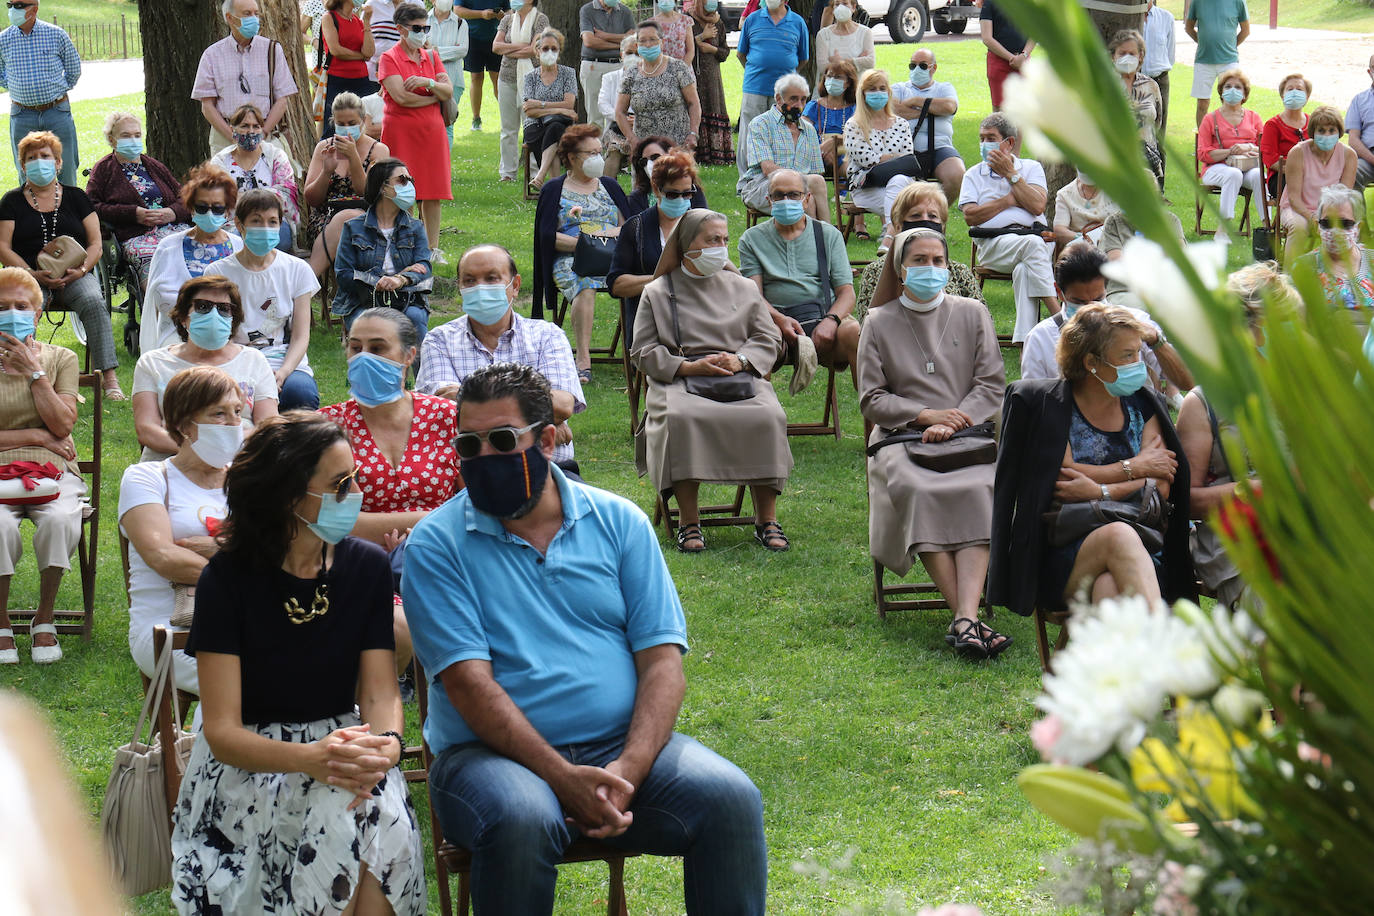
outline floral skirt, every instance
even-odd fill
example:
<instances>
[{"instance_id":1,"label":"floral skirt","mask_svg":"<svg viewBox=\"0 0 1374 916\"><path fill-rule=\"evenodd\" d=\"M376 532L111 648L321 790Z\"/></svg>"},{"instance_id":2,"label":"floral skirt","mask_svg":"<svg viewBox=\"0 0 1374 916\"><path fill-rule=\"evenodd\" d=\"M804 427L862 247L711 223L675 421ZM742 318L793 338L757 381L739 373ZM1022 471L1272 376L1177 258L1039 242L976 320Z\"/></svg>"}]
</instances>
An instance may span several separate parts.
<instances>
[{"instance_id":1,"label":"floral skirt","mask_svg":"<svg viewBox=\"0 0 1374 916\"><path fill-rule=\"evenodd\" d=\"M699 141L696 150L696 159L700 165L734 165L737 159L733 148L731 124L728 118L718 115L703 114L701 118Z\"/></svg>"},{"instance_id":2,"label":"floral skirt","mask_svg":"<svg viewBox=\"0 0 1374 916\"><path fill-rule=\"evenodd\" d=\"M552 268L552 275L558 289L570 302L577 294L588 289L600 291L607 289L606 277L581 277L573 271L573 255L565 255L555 259Z\"/></svg>"},{"instance_id":3,"label":"floral skirt","mask_svg":"<svg viewBox=\"0 0 1374 916\"><path fill-rule=\"evenodd\" d=\"M354 894L362 862L366 862L398 916L424 913L427 905L421 836L402 774L395 768L379 783L372 800L348 812L352 795L299 773L253 773L216 761L203 734L196 739L177 801L172 838L172 900L181 914L341 914ZM257 725L256 732L274 740L305 744L322 739L336 729L360 723L357 714L302 723Z\"/></svg>"},{"instance_id":4,"label":"floral skirt","mask_svg":"<svg viewBox=\"0 0 1374 916\"><path fill-rule=\"evenodd\" d=\"M141 284L146 288L149 268L153 255L161 240L175 233L190 228L186 223L171 223L151 228L146 232L121 243L125 255L138 272Z\"/></svg>"}]
</instances>

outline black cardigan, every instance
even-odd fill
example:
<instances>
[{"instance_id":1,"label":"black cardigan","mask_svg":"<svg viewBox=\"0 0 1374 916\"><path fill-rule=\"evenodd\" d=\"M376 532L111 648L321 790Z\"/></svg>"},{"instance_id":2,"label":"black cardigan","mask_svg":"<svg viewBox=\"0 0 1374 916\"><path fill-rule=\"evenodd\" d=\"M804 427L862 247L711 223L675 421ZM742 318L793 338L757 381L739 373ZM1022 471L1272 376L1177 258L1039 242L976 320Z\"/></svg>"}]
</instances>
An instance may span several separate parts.
<instances>
[{"instance_id":1,"label":"black cardigan","mask_svg":"<svg viewBox=\"0 0 1374 916\"><path fill-rule=\"evenodd\" d=\"M533 258L532 318L543 318L546 306L551 315L556 314L558 290L552 274L554 261L560 256L555 247L562 190L566 176L560 176L546 182L541 189L536 207ZM603 176L599 180L612 198L623 218L629 215L629 204L624 191L614 179Z\"/></svg>"},{"instance_id":2,"label":"black cardigan","mask_svg":"<svg viewBox=\"0 0 1374 916\"><path fill-rule=\"evenodd\" d=\"M1071 385L1063 379L1022 380L1009 385L1004 399L994 493L994 506L987 596L989 603L1028 617L1037 605L1040 575L1048 548L1041 514L1049 510L1068 439L1073 407ZM1170 602L1183 598L1196 599L1196 586L1189 548L1189 470L1177 432L1160 398L1144 389L1139 396L1159 419L1165 446L1176 453L1178 465L1168 499L1174 508L1164 542L1164 599Z\"/></svg>"}]
</instances>

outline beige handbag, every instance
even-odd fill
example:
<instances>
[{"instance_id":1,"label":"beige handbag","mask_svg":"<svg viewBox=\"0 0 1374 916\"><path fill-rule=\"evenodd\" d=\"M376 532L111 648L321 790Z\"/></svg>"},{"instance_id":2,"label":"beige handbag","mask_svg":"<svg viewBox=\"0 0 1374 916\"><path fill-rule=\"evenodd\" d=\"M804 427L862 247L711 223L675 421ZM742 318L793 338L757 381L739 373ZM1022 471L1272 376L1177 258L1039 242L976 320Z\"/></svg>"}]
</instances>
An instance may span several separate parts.
<instances>
[{"instance_id":1,"label":"beige handbag","mask_svg":"<svg viewBox=\"0 0 1374 916\"><path fill-rule=\"evenodd\" d=\"M174 607L169 619L170 625L174 628L182 629L189 628L192 624L195 607L195 586L176 583L172 583L174 595Z\"/></svg>"},{"instance_id":2,"label":"beige handbag","mask_svg":"<svg viewBox=\"0 0 1374 916\"><path fill-rule=\"evenodd\" d=\"M52 240L37 254L36 259L38 268L45 271L54 279L62 277L69 269L80 268L84 263L86 256L86 249L78 240L68 235L62 235Z\"/></svg>"},{"instance_id":3,"label":"beige handbag","mask_svg":"<svg viewBox=\"0 0 1374 916\"><path fill-rule=\"evenodd\" d=\"M136 896L168 885L171 880L170 822L164 788L162 742L169 739L176 742L176 755L183 769L189 758L195 736L182 732L172 671L173 650L169 642L161 657L156 660L154 674L131 742L117 749L112 773L108 783L101 815L102 844L107 851L115 879L129 896ZM163 690L170 690L173 704L173 736L159 735L149 745L141 742L145 720L154 723Z\"/></svg>"}]
</instances>

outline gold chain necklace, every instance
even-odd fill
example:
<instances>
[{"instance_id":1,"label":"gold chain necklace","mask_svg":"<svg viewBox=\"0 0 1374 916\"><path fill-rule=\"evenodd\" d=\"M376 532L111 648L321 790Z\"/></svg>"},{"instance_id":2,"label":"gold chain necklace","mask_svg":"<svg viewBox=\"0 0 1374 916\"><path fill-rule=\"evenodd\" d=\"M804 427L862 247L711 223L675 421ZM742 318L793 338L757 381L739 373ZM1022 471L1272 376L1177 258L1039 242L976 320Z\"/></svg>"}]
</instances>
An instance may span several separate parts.
<instances>
[{"instance_id":1,"label":"gold chain necklace","mask_svg":"<svg viewBox=\"0 0 1374 916\"><path fill-rule=\"evenodd\" d=\"M329 587L327 581L324 581L326 570L326 560L328 545L323 544L321 554L321 563L314 594L310 607L305 609L294 596L288 597L284 604L284 611L292 624L303 624L329 613Z\"/></svg>"}]
</instances>

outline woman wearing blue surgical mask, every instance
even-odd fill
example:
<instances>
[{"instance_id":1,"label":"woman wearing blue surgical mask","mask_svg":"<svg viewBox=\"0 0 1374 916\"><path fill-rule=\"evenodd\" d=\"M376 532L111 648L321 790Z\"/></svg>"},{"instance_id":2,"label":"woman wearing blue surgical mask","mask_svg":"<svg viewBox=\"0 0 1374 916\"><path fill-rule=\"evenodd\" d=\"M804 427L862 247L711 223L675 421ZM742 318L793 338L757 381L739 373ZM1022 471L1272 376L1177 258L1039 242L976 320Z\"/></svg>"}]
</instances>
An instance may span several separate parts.
<instances>
[{"instance_id":1,"label":"woman wearing blue surgical mask","mask_svg":"<svg viewBox=\"0 0 1374 916\"><path fill-rule=\"evenodd\" d=\"M243 306L243 322L233 334L233 340L259 350L272 368L279 392L278 400L281 411L297 408L316 409L319 403L318 389L308 362L307 353L312 316L311 299L320 287L307 262L274 248L283 213L280 199L271 190L257 189L240 194L234 211L245 245L238 253L209 265L204 274L226 276L238 286Z\"/></svg>"},{"instance_id":2,"label":"woman wearing blue surgical mask","mask_svg":"<svg viewBox=\"0 0 1374 916\"><path fill-rule=\"evenodd\" d=\"M845 167L844 155L840 152L845 125L856 111L858 74L853 64L847 60L826 64L818 84L819 96L809 102L802 115L814 125L820 140L821 155L826 167L826 175L843 174ZM867 239L867 231L860 234L861 239Z\"/></svg>"},{"instance_id":3,"label":"woman wearing blue surgical mask","mask_svg":"<svg viewBox=\"0 0 1374 916\"><path fill-rule=\"evenodd\" d=\"M335 135L334 103L339 95L346 92L361 97L377 92L380 86L369 77L368 62L377 53L371 23L373 11L369 6L357 7L352 0L325 0L324 6L326 11L320 22L320 36L324 51L323 60L326 77L321 138L326 140Z\"/></svg>"},{"instance_id":4,"label":"woman wearing blue surgical mask","mask_svg":"<svg viewBox=\"0 0 1374 916\"><path fill-rule=\"evenodd\" d=\"M920 174L920 165L915 158L911 130L906 120L897 116L893 111L890 81L884 70L868 70L859 79L855 113L845 125L843 136L851 200L857 207L883 216L884 234L879 246L879 254L887 253L894 231L891 221L892 206L898 194Z\"/></svg>"},{"instance_id":5,"label":"woman wearing blue surgical mask","mask_svg":"<svg viewBox=\"0 0 1374 916\"><path fill-rule=\"evenodd\" d=\"M26 269L42 288L46 309L73 312L84 328L89 367L101 373L105 397L113 400L126 400L115 371L118 365L108 308L98 279L94 271L103 249L99 218L89 197L81 188L61 185L62 143L55 134L45 131L27 134L17 145L23 183L0 199L0 265ZM50 253L69 244L58 239L71 239L85 249L84 259L57 275L39 267L38 256L46 247Z\"/></svg>"},{"instance_id":6,"label":"woman wearing blue surgical mask","mask_svg":"<svg viewBox=\"0 0 1374 916\"><path fill-rule=\"evenodd\" d=\"M286 252L292 249L295 228L299 221L299 192L294 169L287 151L264 137L262 112L253 104L244 104L234 111L228 120L233 132L234 144L216 153L209 161L227 171L235 180L240 194L258 188L272 189L282 201L283 213L277 247Z\"/></svg>"},{"instance_id":7,"label":"woman wearing blue surgical mask","mask_svg":"<svg viewBox=\"0 0 1374 916\"><path fill-rule=\"evenodd\" d=\"M353 452L343 429L330 419L303 410L272 419L245 440L224 478L227 510L219 545L198 579L195 613L186 650L197 662L202 721L183 779L171 841L173 902L179 910L337 912L345 902L350 912L418 916L425 911L425 877L420 833L398 764L407 730L395 672L392 575L386 552L370 542L350 536L362 504ZM210 879L233 871L234 882Z\"/></svg>"},{"instance_id":8,"label":"woman wearing blue surgical mask","mask_svg":"<svg viewBox=\"0 0 1374 916\"><path fill-rule=\"evenodd\" d=\"M681 11L681 0L655 0L655 13L651 20L658 24L658 30L662 40L662 53L693 67L695 58L695 43L692 38L692 19Z\"/></svg>"},{"instance_id":9,"label":"woman wearing blue surgical mask","mask_svg":"<svg viewBox=\"0 0 1374 916\"><path fill-rule=\"evenodd\" d=\"M428 329L429 296L433 288L432 258L423 223L411 213L415 203L415 184L407 165L397 158L378 161L369 172L365 192L368 211L344 224L334 265L338 288L332 304L332 312L343 319L346 331L358 313L372 306L390 307L404 314L411 322L420 345Z\"/></svg>"},{"instance_id":10,"label":"woman wearing blue surgical mask","mask_svg":"<svg viewBox=\"0 0 1374 916\"><path fill-rule=\"evenodd\" d=\"M181 201L191 215L191 227L164 239L153 254L143 298L139 342L142 353L178 343L176 328L169 316L181 289L188 280L201 276L209 265L232 255L243 247L241 237L229 231L238 194L236 183L225 171L208 162L192 169L181 191Z\"/></svg>"},{"instance_id":11,"label":"woman wearing blue surgical mask","mask_svg":"<svg viewBox=\"0 0 1374 916\"><path fill-rule=\"evenodd\" d=\"M950 260L945 236L931 228L902 230L888 253L860 339L856 369L862 414L873 427L869 448L892 436L917 431L928 449L957 449L959 445L938 446L960 432L995 418L1001 407L1005 373L990 314L984 303L947 292ZM954 613L946 640L962 657L984 658L1001 654L1012 642L978 620L989 557L995 467L988 461L940 471L913 462L905 444L891 442L873 452L868 464L870 552L875 562L900 577L907 574L918 558Z\"/></svg>"},{"instance_id":12,"label":"woman wearing blue surgical mask","mask_svg":"<svg viewBox=\"0 0 1374 916\"><path fill-rule=\"evenodd\" d=\"M1361 242L1361 227L1366 218L1363 193L1335 183L1322 190L1316 212L1318 244L1314 250L1298 256L1286 266L1294 276L1309 271L1317 277L1328 307L1347 313L1360 334L1364 334L1374 313L1374 254Z\"/></svg>"},{"instance_id":13,"label":"woman wearing blue surgical mask","mask_svg":"<svg viewBox=\"0 0 1374 916\"><path fill-rule=\"evenodd\" d=\"M1145 56L1145 39L1136 29L1122 29L1114 35L1108 45L1114 68L1122 80L1127 97L1134 113L1146 161L1162 189L1164 172L1163 158L1159 137L1163 133L1165 120L1165 107L1161 91L1156 81L1140 72Z\"/></svg>"},{"instance_id":14,"label":"woman wearing blue surgical mask","mask_svg":"<svg viewBox=\"0 0 1374 916\"><path fill-rule=\"evenodd\" d=\"M343 223L365 210L362 191L366 183L366 175L373 163L390 157L390 151L384 143L368 135L367 130L371 123L360 97L350 92L342 92L334 98L331 108L335 130L333 136L318 143L312 155L304 184L304 196L311 209L306 236L312 243L311 266L320 277L334 257Z\"/></svg>"},{"instance_id":15,"label":"woman wearing blue surgical mask","mask_svg":"<svg viewBox=\"0 0 1374 916\"><path fill-rule=\"evenodd\" d=\"M1196 586L1188 542L1190 470L1165 403L1153 392L1139 352L1148 330L1123 308L1093 304L1080 307L1062 329L1056 355L1063 378L1019 381L1008 389L1003 410L996 475L988 602L1029 617L1034 610L1059 611L1082 592L1093 602L1112 596L1136 594L1167 613L1157 602L1196 597ZM1140 504L1149 491L1157 491L1167 518L1142 532L1123 521L1070 531L1056 543L1043 516L1061 506L1102 500Z\"/></svg>"},{"instance_id":16,"label":"woman wearing blue surgical mask","mask_svg":"<svg viewBox=\"0 0 1374 916\"><path fill-rule=\"evenodd\" d=\"M670 138L675 145L694 150L698 143L702 110L695 77L690 66L669 53L658 21L650 19L641 23L636 31L640 60L638 68L624 74L615 113L616 121L632 149L642 137L658 135Z\"/></svg>"},{"instance_id":17,"label":"woman wearing blue surgical mask","mask_svg":"<svg viewBox=\"0 0 1374 916\"><path fill-rule=\"evenodd\" d=\"M142 449L141 461L158 461L178 452L179 443L166 427L164 393L171 379L182 370L200 366L215 367L230 375L240 385L245 433L278 412L278 388L273 371L261 351L232 341L244 321L244 310L238 287L224 276L208 276L188 280L179 292L169 317L179 341L172 345L143 352L135 366L132 399L135 432Z\"/></svg>"},{"instance_id":18,"label":"woman wearing blue surgical mask","mask_svg":"<svg viewBox=\"0 0 1374 916\"><path fill-rule=\"evenodd\" d=\"M1332 106L1322 105L1313 112L1309 122L1310 138L1298 143L1290 150L1286 160L1285 180L1279 203L1280 224L1287 233L1284 256L1284 264L1293 264L1293 259L1317 246L1319 227L1316 214L1324 189L1335 186L1355 188L1358 156L1349 146L1340 141L1345 132L1342 114Z\"/></svg>"},{"instance_id":19,"label":"woman wearing blue surgical mask","mask_svg":"<svg viewBox=\"0 0 1374 916\"><path fill-rule=\"evenodd\" d=\"M1249 189L1254 199L1259 197L1261 176L1259 145L1262 126L1258 114L1243 106L1250 93L1250 80L1237 68L1232 68L1219 75L1216 85L1222 106L1206 115L1198 128L1197 153L1201 181L1204 186L1220 188L1219 210L1222 219L1236 220L1235 209L1242 187Z\"/></svg>"},{"instance_id":20,"label":"woman wearing blue surgical mask","mask_svg":"<svg viewBox=\"0 0 1374 916\"><path fill-rule=\"evenodd\" d=\"M111 153L97 161L91 169L86 190L102 222L109 225L126 258L137 269L139 282L146 288L150 263L161 240L190 226L190 214L181 200L181 184L165 165L145 153L143 130L138 116L117 110L105 119L105 136L112 149Z\"/></svg>"},{"instance_id":21,"label":"woman wearing blue surgical mask","mask_svg":"<svg viewBox=\"0 0 1374 916\"><path fill-rule=\"evenodd\" d=\"M1293 73L1284 77L1279 85L1279 95L1283 105L1278 114L1266 121L1262 130L1260 146L1262 166L1264 166L1268 193L1272 200L1280 196L1281 167L1291 149L1303 140L1310 139L1309 118L1304 109L1311 97L1313 84L1299 73Z\"/></svg>"}]
</instances>

